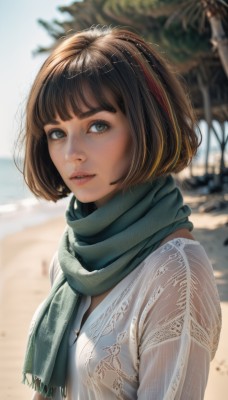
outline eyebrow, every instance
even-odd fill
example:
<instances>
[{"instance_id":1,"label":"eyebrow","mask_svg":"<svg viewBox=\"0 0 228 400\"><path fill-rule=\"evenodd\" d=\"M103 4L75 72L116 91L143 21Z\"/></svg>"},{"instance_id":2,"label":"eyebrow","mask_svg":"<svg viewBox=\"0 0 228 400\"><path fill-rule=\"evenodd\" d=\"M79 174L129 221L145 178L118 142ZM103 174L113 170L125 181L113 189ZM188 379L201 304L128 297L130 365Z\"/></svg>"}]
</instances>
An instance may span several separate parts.
<instances>
[{"instance_id":1,"label":"eyebrow","mask_svg":"<svg viewBox=\"0 0 228 400\"><path fill-rule=\"evenodd\" d=\"M85 112L84 112L77 114L77 117L80 119L84 119L94 115L98 113L103 111L107 111L112 113L116 113L116 109L115 108L110 106L105 108L101 107L94 108ZM59 123L58 121L53 119L53 120L44 125L59 125Z\"/></svg>"},{"instance_id":2,"label":"eyebrow","mask_svg":"<svg viewBox=\"0 0 228 400\"><path fill-rule=\"evenodd\" d=\"M83 113L80 113L77 115L79 119L82 119L87 118L94 115L95 114L103 111L107 111L112 113L116 113L116 111L113 106L112 108L111 106L109 107L104 108L102 107L98 107L87 111Z\"/></svg>"}]
</instances>

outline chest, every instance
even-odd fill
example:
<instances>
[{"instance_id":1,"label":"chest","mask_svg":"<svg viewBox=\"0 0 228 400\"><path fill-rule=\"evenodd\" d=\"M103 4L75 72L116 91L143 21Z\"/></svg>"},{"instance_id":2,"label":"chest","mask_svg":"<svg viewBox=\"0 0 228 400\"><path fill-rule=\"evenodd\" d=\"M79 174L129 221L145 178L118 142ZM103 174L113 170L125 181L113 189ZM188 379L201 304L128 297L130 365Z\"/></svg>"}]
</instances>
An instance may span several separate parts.
<instances>
[{"instance_id":1,"label":"chest","mask_svg":"<svg viewBox=\"0 0 228 400\"><path fill-rule=\"evenodd\" d=\"M107 296L111 290L110 290L98 296L95 296L91 297L91 301L89 306L87 310L85 312L82 318L82 321L81 326L83 326L83 325L86 321L90 315L96 308Z\"/></svg>"},{"instance_id":2,"label":"chest","mask_svg":"<svg viewBox=\"0 0 228 400\"><path fill-rule=\"evenodd\" d=\"M75 328L80 325L80 320L84 321L81 327L76 340L74 335L76 330L73 330L69 346L68 371L69 369L68 391L70 400L75 399L77 394L78 398L100 399L100 390L104 396L101 398L110 399L123 398L123 389L127 382L131 382L129 389L131 393L130 398L136 398L138 375L137 326L135 315L134 303L131 295L121 298L122 294L113 301L107 294L93 298L89 307L85 313L85 308L81 307L75 321Z\"/></svg>"}]
</instances>

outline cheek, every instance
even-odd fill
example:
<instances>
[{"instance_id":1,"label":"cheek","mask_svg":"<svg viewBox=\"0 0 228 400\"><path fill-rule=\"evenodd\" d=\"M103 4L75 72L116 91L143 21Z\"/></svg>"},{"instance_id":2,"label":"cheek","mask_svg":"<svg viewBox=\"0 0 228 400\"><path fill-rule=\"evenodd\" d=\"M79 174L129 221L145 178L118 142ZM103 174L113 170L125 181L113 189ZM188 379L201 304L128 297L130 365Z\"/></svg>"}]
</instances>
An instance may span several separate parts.
<instances>
[{"instance_id":1,"label":"cheek","mask_svg":"<svg viewBox=\"0 0 228 400\"><path fill-rule=\"evenodd\" d=\"M114 168L113 167L117 168L121 168L124 166L128 165L130 161L130 156L131 152L130 150L131 146L130 142L126 139L125 140L124 135L118 140L111 143L104 153L104 155L107 165L110 165L110 168Z\"/></svg>"},{"instance_id":2,"label":"cheek","mask_svg":"<svg viewBox=\"0 0 228 400\"><path fill-rule=\"evenodd\" d=\"M119 177L119 175L125 175L129 171L131 163L132 155L132 141L130 137L131 136L126 136L126 132L123 132L123 133L120 140L116 143L115 143L110 151L110 156L106 155L107 164L109 163L111 171L116 177L116 173Z\"/></svg>"},{"instance_id":3,"label":"cheek","mask_svg":"<svg viewBox=\"0 0 228 400\"><path fill-rule=\"evenodd\" d=\"M52 146L48 146L49 155L53 163L60 174L61 174L61 167L63 164L61 156L62 155L58 153Z\"/></svg>"},{"instance_id":4,"label":"cheek","mask_svg":"<svg viewBox=\"0 0 228 400\"><path fill-rule=\"evenodd\" d=\"M132 151L133 147L132 138L129 132L126 137L126 132L125 135L125 139L122 144L122 156L125 161L125 164L129 166L130 166L132 155Z\"/></svg>"},{"instance_id":5,"label":"cheek","mask_svg":"<svg viewBox=\"0 0 228 400\"><path fill-rule=\"evenodd\" d=\"M53 148L55 147L49 144L48 147L48 149L50 157L54 164L55 164L55 161L58 160L59 157L58 157L56 153L57 153L55 148Z\"/></svg>"}]
</instances>

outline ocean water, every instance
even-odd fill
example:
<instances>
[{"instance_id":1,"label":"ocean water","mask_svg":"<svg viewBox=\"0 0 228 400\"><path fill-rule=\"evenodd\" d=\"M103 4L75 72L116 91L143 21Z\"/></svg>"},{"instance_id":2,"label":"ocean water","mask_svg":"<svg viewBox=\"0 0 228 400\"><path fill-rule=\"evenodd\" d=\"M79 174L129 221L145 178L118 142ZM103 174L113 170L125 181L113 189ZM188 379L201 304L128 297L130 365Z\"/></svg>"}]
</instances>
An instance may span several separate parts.
<instances>
[{"instance_id":1,"label":"ocean water","mask_svg":"<svg viewBox=\"0 0 228 400\"><path fill-rule=\"evenodd\" d=\"M13 160L9 158L0 158L0 239L7 235L21 230L28 226L41 223L60 215L64 215L69 199L65 199L61 200L56 203L50 202L43 200L38 200L29 190L23 181L23 177L16 167ZM220 152L217 144L214 140L211 147L210 158L210 165L217 164L220 158ZM204 165L205 160L205 140L204 140L192 165ZM225 158L227 164L228 162L228 155L226 151Z\"/></svg>"},{"instance_id":2,"label":"ocean water","mask_svg":"<svg viewBox=\"0 0 228 400\"><path fill-rule=\"evenodd\" d=\"M26 186L23 181L22 174L20 173L15 165L13 160L9 158L0 158L0 185L1 189L0 196L0 212L9 211L17 201L24 200L29 198L32 199L32 195Z\"/></svg>"},{"instance_id":3,"label":"ocean water","mask_svg":"<svg viewBox=\"0 0 228 400\"><path fill-rule=\"evenodd\" d=\"M26 227L41 223L58 216L64 214L69 199L65 199L61 200L56 203L50 202L43 200L38 200L29 190L23 181L23 177L16 167L13 160L9 158L0 158L0 239L7 235L20 231Z\"/></svg>"}]
</instances>

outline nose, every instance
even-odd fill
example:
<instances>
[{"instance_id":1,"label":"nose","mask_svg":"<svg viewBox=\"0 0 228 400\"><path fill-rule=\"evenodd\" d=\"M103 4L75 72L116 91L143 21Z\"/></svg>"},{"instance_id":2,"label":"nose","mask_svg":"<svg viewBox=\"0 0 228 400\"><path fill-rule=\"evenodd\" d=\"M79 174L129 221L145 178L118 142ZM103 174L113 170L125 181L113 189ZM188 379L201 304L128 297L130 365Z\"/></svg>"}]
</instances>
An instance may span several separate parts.
<instances>
[{"instance_id":1,"label":"nose","mask_svg":"<svg viewBox=\"0 0 228 400\"><path fill-rule=\"evenodd\" d=\"M76 162L74 161L82 162L86 160L86 155L84 147L80 140L73 137L69 137L66 145L65 154L65 160L69 162Z\"/></svg>"}]
</instances>

